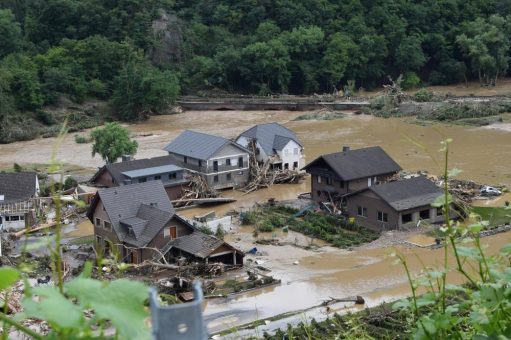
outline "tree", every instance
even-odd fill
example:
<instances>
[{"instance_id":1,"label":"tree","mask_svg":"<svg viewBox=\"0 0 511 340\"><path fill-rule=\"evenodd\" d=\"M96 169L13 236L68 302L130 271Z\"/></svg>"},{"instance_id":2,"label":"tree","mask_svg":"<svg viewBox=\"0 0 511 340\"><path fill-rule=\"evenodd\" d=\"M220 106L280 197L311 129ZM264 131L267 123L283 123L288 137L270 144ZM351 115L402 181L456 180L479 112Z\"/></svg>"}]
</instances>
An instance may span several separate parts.
<instances>
[{"instance_id":1,"label":"tree","mask_svg":"<svg viewBox=\"0 0 511 340\"><path fill-rule=\"evenodd\" d=\"M456 41L461 48L465 56L469 59L472 69L478 75L480 83L491 84L495 84L500 76L504 76L508 69L509 65L509 52L510 48L509 27L507 20L495 14L488 19L478 18L474 21L466 23L462 34L456 37Z\"/></svg>"},{"instance_id":2,"label":"tree","mask_svg":"<svg viewBox=\"0 0 511 340\"><path fill-rule=\"evenodd\" d=\"M113 163L120 157L124 155L134 155L136 152L138 147L138 143L130 139L129 132L128 130L117 123L108 123L102 128L96 128L91 132L92 146L92 154L93 158L97 153L108 163Z\"/></svg>"},{"instance_id":3,"label":"tree","mask_svg":"<svg viewBox=\"0 0 511 340\"><path fill-rule=\"evenodd\" d=\"M163 71L153 67L144 60L134 58L127 62L114 82L114 90L111 103L119 119L130 121L145 119L152 113L157 113L173 104L176 99L180 89L178 79L172 72L167 70Z\"/></svg>"},{"instance_id":4,"label":"tree","mask_svg":"<svg viewBox=\"0 0 511 340\"><path fill-rule=\"evenodd\" d=\"M20 46L21 37L21 30L18 23L15 20L14 16L10 10L6 10L0 9L0 57L2 57L17 50Z\"/></svg>"}]
</instances>

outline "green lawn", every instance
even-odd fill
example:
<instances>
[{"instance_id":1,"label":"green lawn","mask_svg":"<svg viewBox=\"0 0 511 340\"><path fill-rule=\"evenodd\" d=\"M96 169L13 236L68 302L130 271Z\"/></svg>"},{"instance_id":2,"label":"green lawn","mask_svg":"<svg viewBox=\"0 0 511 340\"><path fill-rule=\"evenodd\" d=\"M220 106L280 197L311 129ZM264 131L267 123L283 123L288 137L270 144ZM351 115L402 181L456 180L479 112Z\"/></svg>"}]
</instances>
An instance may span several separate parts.
<instances>
[{"instance_id":1,"label":"green lawn","mask_svg":"<svg viewBox=\"0 0 511 340\"><path fill-rule=\"evenodd\" d=\"M473 212L481 216L482 220L489 221L490 226L494 226L499 225L511 223L511 208L495 207L473 207Z\"/></svg>"}]
</instances>

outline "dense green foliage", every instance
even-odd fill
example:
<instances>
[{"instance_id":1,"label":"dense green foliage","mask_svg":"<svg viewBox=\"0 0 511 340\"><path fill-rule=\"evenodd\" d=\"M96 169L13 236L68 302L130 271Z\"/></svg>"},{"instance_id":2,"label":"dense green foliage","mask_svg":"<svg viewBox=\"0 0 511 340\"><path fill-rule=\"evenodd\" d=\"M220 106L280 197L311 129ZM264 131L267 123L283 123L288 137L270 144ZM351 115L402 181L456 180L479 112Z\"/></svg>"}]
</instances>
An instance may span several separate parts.
<instances>
[{"instance_id":1,"label":"dense green foliage","mask_svg":"<svg viewBox=\"0 0 511 340\"><path fill-rule=\"evenodd\" d=\"M241 218L242 224L255 224L256 232L271 232L278 228L286 228L303 234L326 241L339 248L346 248L373 241L379 237L378 233L350 222L343 218L314 212L307 212L305 216L298 218L292 217L299 210L284 206L272 206L249 212L244 212Z\"/></svg>"},{"instance_id":2,"label":"dense green foliage","mask_svg":"<svg viewBox=\"0 0 511 340\"><path fill-rule=\"evenodd\" d=\"M92 156L98 154L108 163L113 163L119 158L124 155L133 155L137 152L138 144L136 141L130 139L129 131L117 123L107 123L104 127L95 129L91 132L92 146Z\"/></svg>"},{"instance_id":3,"label":"dense green foliage","mask_svg":"<svg viewBox=\"0 0 511 340\"><path fill-rule=\"evenodd\" d=\"M125 0L102 1L91 0L6 0L0 3L0 127L5 130L29 121L44 121L45 114L36 113L50 105L60 105L63 97L79 103L95 98L110 100L111 108L103 114L122 120L141 119L152 113L164 111L180 92L190 95L212 90L257 94L278 93L308 94L352 87L374 88L387 81L386 76L403 74L403 87L414 87L421 83L440 84L454 83L471 78L479 78L482 83L493 84L509 70L511 6L503 0L467 1L422 1L306 0L302 1L154 0L143 1ZM9 134L0 130L0 142L31 137L15 131Z\"/></svg>"}]
</instances>

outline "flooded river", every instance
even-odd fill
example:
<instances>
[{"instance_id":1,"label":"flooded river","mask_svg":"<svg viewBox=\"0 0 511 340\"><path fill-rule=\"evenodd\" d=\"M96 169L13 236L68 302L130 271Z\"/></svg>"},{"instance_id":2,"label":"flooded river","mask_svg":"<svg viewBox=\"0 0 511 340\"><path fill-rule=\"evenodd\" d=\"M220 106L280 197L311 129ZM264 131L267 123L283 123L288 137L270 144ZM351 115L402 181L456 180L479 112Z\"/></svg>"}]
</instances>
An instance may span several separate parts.
<instances>
[{"instance_id":1,"label":"flooded river","mask_svg":"<svg viewBox=\"0 0 511 340\"><path fill-rule=\"evenodd\" d=\"M259 112L209 111L205 112L188 112L178 115L153 117L148 121L128 126L140 145L136 158L152 157L164 155L162 148L184 129L193 129L232 138L254 124L273 121L281 123L297 132L304 144L308 162L321 154L339 151L344 144L357 149L365 146L380 145L406 170L427 170L435 174L440 173L439 142L448 136L453 139L450 167L459 167L463 172L460 177L491 185L501 184L511 187L511 131L505 127L480 128L437 124L425 126L410 123L405 119L394 118L386 119L362 115L348 115L342 119L331 121L293 121L301 112L263 111ZM406 295L409 291L402 267L392 265L393 260L386 256L391 249L362 249L351 252L325 247L319 252L308 251L288 245L283 247L269 246L257 246L271 259L264 265L272 269L274 275L283 281L280 285L226 299L209 300L205 312L211 331L216 331L247 322L298 309L314 306L331 297L340 298L355 295L362 295L370 306ZM10 167L15 162L20 164L35 163L48 163L56 138L49 138L4 145L0 145L0 168ZM247 195L235 191L225 192L223 196L232 196L239 200L235 203L213 208L219 215L235 208L249 207L255 202L264 201L271 197L281 200L294 199L300 193L309 191L309 182L298 185L279 185ZM86 168L91 172L104 163L98 157L92 158L89 144L75 144L74 135L68 135L57 152L57 158L65 162ZM415 255L419 256L425 264L433 266L440 263L442 251L417 248L413 250L400 249L407 254L413 273L419 272L421 266ZM511 232L483 239L493 249L498 249L505 243L511 241ZM187 216L199 215L213 209L201 208L181 212ZM229 235L235 242L238 235ZM410 139L421 145L417 146Z\"/></svg>"}]
</instances>

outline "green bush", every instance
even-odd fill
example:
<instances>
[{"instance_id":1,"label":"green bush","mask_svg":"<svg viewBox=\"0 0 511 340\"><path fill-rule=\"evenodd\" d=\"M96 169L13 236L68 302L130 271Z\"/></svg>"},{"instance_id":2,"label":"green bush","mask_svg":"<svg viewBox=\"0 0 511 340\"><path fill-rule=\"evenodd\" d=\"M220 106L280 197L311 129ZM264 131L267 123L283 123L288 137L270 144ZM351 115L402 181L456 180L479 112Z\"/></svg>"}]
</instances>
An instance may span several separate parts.
<instances>
[{"instance_id":1,"label":"green bush","mask_svg":"<svg viewBox=\"0 0 511 340\"><path fill-rule=\"evenodd\" d=\"M74 138L76 143L79 144L86 144L91 142L91 138L86 136L80 135L75 135Z\"/></svg>"},{"instance_id":2,"label":"green bush","mask_svg":"<svg viewBox=\"0 0 511 340\"><path fill-rule=\"evenodd\" d=\"M402 86L404 90L415 88L419 86L421 82L420 78L416 73L412 72L407 72L409 73L405 73L404 78L403 76Z\"/></svg>"}]
</instances>

